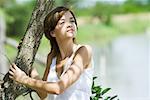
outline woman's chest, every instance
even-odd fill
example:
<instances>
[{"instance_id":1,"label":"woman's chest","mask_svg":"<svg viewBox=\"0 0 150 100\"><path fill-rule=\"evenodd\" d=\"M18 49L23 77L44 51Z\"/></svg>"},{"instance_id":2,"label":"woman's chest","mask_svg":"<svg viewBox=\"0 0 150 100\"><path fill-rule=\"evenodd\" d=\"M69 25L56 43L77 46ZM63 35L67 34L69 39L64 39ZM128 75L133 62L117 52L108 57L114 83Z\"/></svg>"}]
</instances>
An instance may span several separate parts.
<instances>
[{"instance_id":1,"label":"woman's chest","mask_svg":"<svg viewBox=\"0 0 150 100\"><path fill-rule=\"evenodd\" d=\"M56 64L54 69L58 78L60 78L62 74L64 71L65 67L68 63L68 58L67 58L63 60L59 60L57 61L56 59Z\"/></svg>"}]
</instances>

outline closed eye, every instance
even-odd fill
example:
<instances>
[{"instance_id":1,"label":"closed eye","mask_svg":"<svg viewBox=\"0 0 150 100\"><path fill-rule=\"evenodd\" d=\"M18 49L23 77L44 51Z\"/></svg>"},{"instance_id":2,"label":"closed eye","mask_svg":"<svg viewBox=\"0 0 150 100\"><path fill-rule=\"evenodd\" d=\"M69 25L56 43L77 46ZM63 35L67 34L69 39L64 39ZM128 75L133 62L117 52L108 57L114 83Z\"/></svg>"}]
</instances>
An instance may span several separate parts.
<instances>
[{"instance_id":1,"label":"closed eye","mask_svg":"<svg viewBox=\"0 0 150 100\"><path fill-rule=\"evenodd\" d=\"M64 24L66 22L62 21L64 22L60 22L60 25Z\"/></svg>"},{"instance_id":2,"label":"closed eye","mask_svg":"<svg viewBox=\"0 0 150 100\"><path fill-rule=\"evenodd\" d=\"M71 20L70 22L74 23L75 21L76 20Z\"/></svg>"},{"instance_id":3,"label":"closed eye","mask_svg":"<svg viewBox=\"0 0 150 100\"><path fill-rule=\"evenodd\" d=\"M75 22L74 18L72 16L70 19L70 22Z\"/></svg>"}]
</instances>

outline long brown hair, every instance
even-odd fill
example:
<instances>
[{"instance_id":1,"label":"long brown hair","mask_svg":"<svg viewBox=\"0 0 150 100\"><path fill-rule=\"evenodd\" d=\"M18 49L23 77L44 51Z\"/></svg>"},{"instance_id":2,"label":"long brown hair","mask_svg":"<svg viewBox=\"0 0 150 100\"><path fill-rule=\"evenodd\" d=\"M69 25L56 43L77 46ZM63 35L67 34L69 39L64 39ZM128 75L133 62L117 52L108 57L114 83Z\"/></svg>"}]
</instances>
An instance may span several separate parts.
<instances>
[{"instance_id":1,"label":"long brown hair","mask_svg":"<svg viewBox=\"0 0 150 100\"><path fill-rule=\"evenodd\" d=\"M44 23L44 31L46 38L48 38L50 40L51 48L51 52L54 52L56 54L60 53L60 51L56 40L54 36L53 38L50 34L50 32L52 32L55 28L58 22L65 12L69 11L72 15L75 21L76 26L77 28L77 23L74 13L68 8L60 6L61 7L57 7L52 10L45 18ZM75 43L75 38L73 40Z\"/></svg>"}]
</instances>

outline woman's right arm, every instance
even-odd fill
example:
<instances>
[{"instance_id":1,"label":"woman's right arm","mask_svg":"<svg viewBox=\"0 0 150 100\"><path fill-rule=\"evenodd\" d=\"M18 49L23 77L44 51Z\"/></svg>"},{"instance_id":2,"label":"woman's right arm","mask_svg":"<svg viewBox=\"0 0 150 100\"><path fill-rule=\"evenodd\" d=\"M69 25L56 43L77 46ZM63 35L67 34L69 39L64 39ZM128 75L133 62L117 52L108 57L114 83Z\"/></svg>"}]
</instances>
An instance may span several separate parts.
<instances>
[{"instance_id":1,"label":"woman's right arm","mask_svg":"<svg viewBox=\"0 0 150 100\"><path fill-rule=\"evenodd\" d=\"M37 80L42 80L39 75L36 69L34 68L33 68L30 74L30 77ZM41 100L44 100L47 96L47 95L44 91L36 90L35 90L38 95L39 96Z\"/></svg>"},{"instance_id":2,"label":"woman's right arm","mask_svg":"<svg viewBox=\"0 0 150 100\"><path fill-rule=\"evenodd\" d=\"M46 81L47 79L47 78L49 71L52 58L52 53L49 53L47 57L46 69L45 70L44 75L42 79L42 80ZM36 90L37 93L41 99L42 100L44 100L47 96L47 92L39 90ZM33 69L31 75L32 78L41 80L36 70L37 69Z\"/></svg>"}]
</instances>

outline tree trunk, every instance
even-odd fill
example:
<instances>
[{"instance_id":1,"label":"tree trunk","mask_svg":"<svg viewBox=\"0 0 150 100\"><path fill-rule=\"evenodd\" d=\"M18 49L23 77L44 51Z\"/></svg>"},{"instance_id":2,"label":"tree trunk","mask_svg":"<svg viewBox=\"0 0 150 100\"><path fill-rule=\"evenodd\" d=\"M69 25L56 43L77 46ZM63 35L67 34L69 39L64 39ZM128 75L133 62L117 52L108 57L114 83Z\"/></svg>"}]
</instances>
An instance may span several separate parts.
<instances>
[{"instance_id":1,"label":"tree trunk","mask_svg":"<svg viewBox=\"0 0 150 100\"><path fill-rule=\"evenodd\" d=\"M48 13L52 7L53 3L53 0L37 0L37 1L36 5L32 14L32 16L29 23L27 28L26 33L23 38L22 41L21 47L18 49L18 53L16 58L15 60L15 64L19 67L29 75L30 71L31 68L34 61L35 55L38 49L40 42L41 39L43 35L43 21L45 17ZM27 92L28 88L9 79L9 74L7 73L4 78L3 81L4 81L2 85L1 83L0 98L0 100L13 100L17 98L20 95L26 92Z\"/></svg>"},{"instance_id":2,"label":"tree trunk","mask_svg":"<svg viewBox=\"0 0 150 100\"><path fill-rule=\"evenodd\" d=\"M5 40L5 44L7 44L16 49L17 49L18 43L16 40L12 39L7 37ZM42 56L43 55L41 55L37 53L35 57L35 61L37 61L39 63L44 65L46 61L47 58ZM2 72L1 69L0 71ZM3 54L3 56L4 56L4 55ZM8 70L7 71L8 73ZM5 74L6 74L6 73L5 72Z\"/></svg>"}]
</instances>

